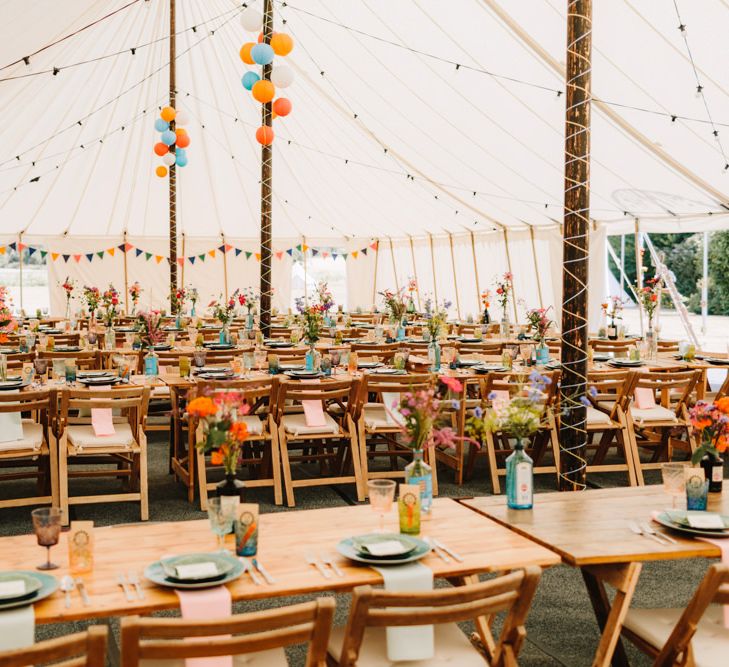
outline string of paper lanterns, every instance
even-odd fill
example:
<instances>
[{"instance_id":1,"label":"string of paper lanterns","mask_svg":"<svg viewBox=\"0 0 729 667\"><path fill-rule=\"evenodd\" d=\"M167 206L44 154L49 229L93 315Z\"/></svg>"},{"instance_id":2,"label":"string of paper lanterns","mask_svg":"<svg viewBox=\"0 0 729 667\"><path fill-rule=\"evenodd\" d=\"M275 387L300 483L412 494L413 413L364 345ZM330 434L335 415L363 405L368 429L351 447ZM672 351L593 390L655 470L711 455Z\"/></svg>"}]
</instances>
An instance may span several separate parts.
<instances>
[{"instance_id":1,"label":"string of paper lanterns","mask_svg":"<svg viewBox=\"0 0 729 667\"><path fill-rule=\"evenodd\" d=\"M186 150L190 143L189 135L184 127L190 120L184 110L177 111L173 107L167 106L161 109L160 117L155 120L154 126L156 131L160 133L159 141L154 146L154 153L162 158L163 165L157 166L155 172L158 177L162 178L168 175L168 168L174 164L179 167L184 167L189 163ZM175 125L173 130L171 124L174 120Z\"/></svg>"},{"instance_id":2,"label":"string of paper lanterns","mask_svg":"<svg viewBox=\"0 0 729 667\"><path fill-rule=\"evenodd\" d=\"M254 33L259 32L257 42L245 42L241 48L239 54L242 61L248 65L257 65L262 67L273 63L276 56L285 57L294 49L294 41L289 34L274 32L268 45L263 40L263 16L257 9L250 7L241 13L241 24L246 31ZM246 71L241 80L243 86L257 102L263 104L272 103L272 119L289 115L292 110L292 102L286 97L276 97L276 89L285 89L293 83L294 73L287 65L273 65L269 79L263 79L258 72L251 70ZM263 125L256 130L256 139L260 144L269 145L274 141L275 133L271 126Z\"/></svg>"}]
</instances>

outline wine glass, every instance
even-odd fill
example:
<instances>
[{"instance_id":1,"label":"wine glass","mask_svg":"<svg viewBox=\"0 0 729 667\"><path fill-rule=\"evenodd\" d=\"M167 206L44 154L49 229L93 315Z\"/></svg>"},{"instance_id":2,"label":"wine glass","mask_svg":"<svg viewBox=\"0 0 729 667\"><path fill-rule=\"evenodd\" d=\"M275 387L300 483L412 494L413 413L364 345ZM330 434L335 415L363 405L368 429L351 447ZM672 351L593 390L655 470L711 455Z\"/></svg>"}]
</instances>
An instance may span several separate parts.
<instances>
[{"instance_id":1,"label":"wine glass","mask_svg":"<svg viewBox=\"0 0 729 667\"><path fill-rule=\"evenodd\" d=\"M50 507L35 509L31 513L34 529L37 539L38 544L47 548L47 562L37 566L37 570L48 570L57 569L58 565L51 563L50 558L50 548L58 543L61 529L61 511L59 508Z\"/></svg>"},{"instance_id":2,"label":"wine glass","mask_svg":"<svg viewBox=\"0 0 729 667\"><path fill-rule=\"evenodd\" d=\"M223 502L223 497L213 497L208 500L208 515L212 531L217 537L219 550L225 551L225 536L232 531L235 514L236 504L227 499Z\"/></svg>"},{"instance_id":3,"label":"wine glass","mask_svg":"<svg viewBox=\"0 0 729 667\"><path fill-rule=\"evenodd\" d=\"M379 529L379 533L384 533L385 529L384 525L385 515L390 512L394 498L396 484L393 480L378 479L368 481L368 493L371 507L375 512L379 513L380 520Z\"/></svg>"},{"instance_id":4,"label":"wine glass","mask_svg":"<svg viewBox=\"0 0 729 667\"><path fill-rule=\"evenodd\" d=\"M664 491L672 496L672 507L676 509L676 499L685 495L685 469L687 464L683 462L670 462L661 464L661 469Z\"/></svg>"}]
</instances>

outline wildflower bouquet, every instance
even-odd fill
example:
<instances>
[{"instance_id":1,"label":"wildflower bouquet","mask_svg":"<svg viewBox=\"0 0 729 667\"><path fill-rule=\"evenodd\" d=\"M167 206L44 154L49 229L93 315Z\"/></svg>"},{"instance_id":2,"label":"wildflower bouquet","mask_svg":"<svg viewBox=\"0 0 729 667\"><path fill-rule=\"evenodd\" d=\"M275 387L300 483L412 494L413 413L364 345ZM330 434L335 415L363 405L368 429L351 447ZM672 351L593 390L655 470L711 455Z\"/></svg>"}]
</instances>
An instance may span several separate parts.
<instances>
[{"instance_id":1,"label":"wildflower bouquet","mask_svg":"<svg viewBox=\"0 0 729 667\"><path fill-rule=\"evenodd\" d=\"M319 340L321 329L323 325L323 316L324 312L322 304L315 304L307 307L301 297L296 300L296 307L301 316L303 323L303 335L309 345L313 345Z\"/></svg>"},{"instance_id":2,"label":"wildflower bouquet","mask_svg":"<svg viewBox=\"0 0 729 667\"><path fill-rule=\"evenodd\" d=\"M14 317L11 311L11 307L12 303L6 286L0 285L0 342L7 342L8 340L7 334L13 331L17 328L17 321Z\"/></svg>"},{"instance_id":3,"label":"wildflower bouquet","mask_svg":"<svg viewBox=\"0 0 729 667\"><path fill-rule=\"evenodd\" d=\"M210 301L209 307L213 307L213 316L226 328L235 317L236 302L239 296L239 291L237 288L234 293L230 295L227 302L223 301L222 296L217 300Z\"/></svg>"},{"instance_id":4,"label":"wildflower bouquet","mask_svg":"<svg viewBox=\"0 0 729 667\"><path fill-rule=\"evenodd\" d=\"M140 283L136 280L129 288L129 295L131 299L132 303L132 314L135 313L142 290Z\"/></svg>"},{"instance_id":5,"label":"wildflower bouquet","mask_svg":"<svg viewBox=\"0 0 729 667\"><path fill-rule=\"evenodd\" d=\"M316 285L316 292L319 304L321 307L323 313L328 313L334 307L335 303L331 292L328 287L328 282L322 281Z\"/></svg>"},{"instance_id":6,"label":"wildflower bouquet","mask_svg":"<svg viewBox=\"0 0 729 667\"><path fill-rule=\"evenodd\" d=\"M196 444L197 448L205 453L210 452L212 465L222 465L227 475L235 475L240 457L241 446L249 436L247 424L239 419L248 414L250 409L242 392L231 391L227 392L215 392L211 395L196 396L188 405L186 413L199 419L203 425L205 437Z\"/></svg>"},{"instance_id":7,"label":"wildflower bouquet","mask_svg":"<svg viewBox=\"0 0 729 667\"><path fill-rule=\"evenodd\" d=\"M93 320L95 311L98 309L101 298L100 290L96 287L84 286L83 291L83 297L89 311L90 316Z\"/></svg>"},{"instance_id":8,"label":"wildflower bouquet","mask_svg":"<svg viewBox=\"0 0 729 667\"><path fill-rule=\"evenodd\" d=\"M161 321L162 317L160 312L156 310L152 310L145 312L141 312L138 317L137 321L139 332L139 337L144 348L151 348L163 342L165 338L165 333L161 327Z\"/></svg>"},{"instance_id":9,"label":"wildflower bouquet","mask_svg":"<svg viewBox=\"0 0 729 667\"><path fill-rule=\"evenodd\" d=\"M403 288L400 288L395 292L388 290L379 293L383 298L385 307L392 322L401 322L405 315L407 308L403 294Z\"/></svg>"},{"instance_id":10,"label":"wildflower bouquet","mask_svg":"<svg viewBox=\"0 0 729 667\"><path fill-rule=\"evenodd\" d=\"M602 304L602 308L605 314L611 321L611 325L615 327L615 319L622 319L621 313L624 306L623 300L618 296L611 296L608 301Z\"/></svg>"},{"instance_id":11,"label":"wildflower bouquet","mask_svg":"<svg viewBox=\"0 0 729 667\"><path fill-rule=\"evenodd\" d=\"M551 307L546 309L542 308L529 310L526 315L528 325L528 329L532 334L533 339L542 344L546 336L547 332L554 322L546 315Z\"/></svg>"},{"instance_id":12,"label":"wildflower bouquet","mask_svg":"<svg viewBox=\"0 0 729 667\"><path fill-rule=\"evenodd\" d=\"M501 280L497 280L496 285L496 290L497 298L502 308L505 319L507 316L507 311L510 294L513 292L513 276L511 272L505 272Z\"/></svg>"},{"instance_id":13,"label":"wildflower bouquet","mask_svg":"<svg viewBox=\"0 0 729 667\"><path fill-rule=\"evenodd\" d=\"M75 287L75 282L67 276L64 281L61 285L65 293L66 299L66 319L68 319L70 311L70 304L73 294Z\"/></svg>"},{"instance_id":14,"label":"wildflower bouquet","mask_svg":"<svg viewBox=\"0 0 729 667\"><path fill-rule=\"evenodd\" d=\"M689 417L693 427L700 437L701 442L692 456L692 462L695 466L706 454L714 456L726 452L729 447L729 397L724 397L712 403L699 400L689 412Z\"/></svg>"},{"instance_id":15,"label":"wildflower bouquet","mask_svg":"<svg viewBox=\"0 0 729 667\"><path fill-rule=\"evenodd\" d=\"M184 312L185 304L187 297L187 292L184 287L180 287L175 290L174 294L174 298L171 299L171 313L176 316L182 315Z\"/></svg>"},{"instance_id":16,"label":"wildflower bouquet","mask_svg":"<svg viewBox=\"0 0 729 667\"><path fill-rule=\"evenodd\" d=\"M259 300L259 294L252 288L250 287L245 289L242 293L243 299L244 299L241 305L245 306L249 315L254 311L256 304Z\"/></svg>"},{"instance_id":17,"label":"wildflower bouquet","mask_svg":"<svg viewBox=\"0 0 729 667\"><path fill-rule=\"evenodd\" d=\"M653 320L654 314L659 302L659 297L662 285L660 277L655 277L646 281L642 288L638 289L638 297L642 307L646 313L648 320L648 328L652 330L653 324Z\"/></svg>"},{"instance_id":18,"label":"wildflower bouquet","mask_svg":"<svg viewBox=\"0 0 729 667\"><path fill-rule=\"evenodd\" d=\"M481 303L483 307L483 314L481 320L482 324L488 324L490 321L489 307L490 307L491 294L490 290L486 290L481 293L480 297Z\"/></svg>"},{"instance_id":19,"label":"wildflower bouquet","mask_svg":"<svg viewBox=\"0 0 729 667\"><path fill-rule=\"evenodd\" d=\"M104 323L108 326L112 326L115 319L118 315L117 307L119 304L119 294L112 284L106 289L101 296L101 303L104 309L103 318Z\"/></svg>"},{"instance_id":20,"label":"wildflower bouquet","mask_svg":"<svg viewBox=\"0 0 729 667\"><path fill-rule=\"evenodd\" d=\"M443 300L440 305L436 304L435 309L430 313L426 322L426 326L432 340L437 340L440 336L447 321L447 311L451 304L451 302L447 300Z\"/></svg>"},{"instance_id":21,"label":"wildflower bouquet","mask_svg":"<svg viewBox=\"0 0 729 667\"><path fill-rule=\"evenodd\" d=\"M188 289L188 297L191 304L191 312L193 315L196 307L196 304L199 299L199 293L197 287L192 287Z\"/></svg>"}]
</instances>

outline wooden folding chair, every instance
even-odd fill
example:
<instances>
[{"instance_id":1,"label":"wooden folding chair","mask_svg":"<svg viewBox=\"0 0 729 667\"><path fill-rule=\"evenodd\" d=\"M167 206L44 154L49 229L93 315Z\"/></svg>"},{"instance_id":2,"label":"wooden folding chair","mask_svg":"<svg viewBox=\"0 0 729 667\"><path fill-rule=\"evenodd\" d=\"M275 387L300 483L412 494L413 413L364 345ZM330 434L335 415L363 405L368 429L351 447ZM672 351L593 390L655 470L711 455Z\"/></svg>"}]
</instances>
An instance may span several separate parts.
<instances>
[{"instance_id":1,"label":"wooden folding chair","mask_svg":"<svg viewBox=\"0 0 729 667\"><path fill-rule=\"evenodd\" d=\"M657 350L659 353L664 352L679 352L679 345L678 341L662 340L659 339L657 342Z\"/></svg>"},{"instance_id":2,"label":"wooden folding chair","mask_svg":"<svg viewBox=\"0 0 729 667\"><path fill-rule=\"evenodd\" d=\"M52 426L55 418L56 404L47 390L0 393L0 414L18 414L29 411L35 418L22 420L23 439L0 442L0 482L18 479L37 479L37 495L0 500L0 508L47 504L59 506L57 444L52 432Z\"/></svg>"},{"instance_id":3,"label":"wooden folding chair","mask_svg":"<svg viewBox=\"0 0 729 667\"><path fill-rule=\"evenodd\" d=\"M356 352L360 361L364 361L379 360L386 364L391 363L395 355L402 347L400 343L367 344L365 343L351 343L351 351Z\"/></svg>"},{"instance_id":4,"label":"wooden folding chair","mask_svg":"<svg viewBox=\"0 0 729 667\"><path fill-rule=\"evenodd\" d=\"M354 588L347 626L333 628L329 642L328 666L353 667L357 665L388 665L386 646L386 628L426 625L434 625L434 658L415 661L411 663L424 667L431 665L471 665L486 657L491 666L515 666L526 636L525 622L541 576L541 568L531 567L483 582L425 592L389 592L366 586ZM475 620L488 656L481 655L456 623ZM499 640L494 641L485 617L506 612Z\"/></svg>"},{"instance_id":5,"label":"wooden folding chair","mask_svg":"<svg viewBox=\"0 0 729 667\"><path fill-rule=\"evenodd\" d=\"M457 342L456 347L459 355L464 355L464 356L477 354L497 356L501 355L503 347L502 343L487 340L479 343L466 342Z\"/></svg>"},{"instance_id":6,"label":"wooden folding chair","mask_svg":"<svg viewBox=\"0 0 729 667\"><path fill-rule=\"evenodd\" d=\"M295 505L294 488L349 483L355 483L358 500L365 500L365 483L361 467L354 413L359 387L358 380L345 380L325 379L321 381L294 381L285 378L279 384L272 412L277 429L287 502L290 507ZM324 426L310 426L306 424L306 416L300 410L302 401L321 401L324 412ZM292 462L319 462L321 475L298 479L292 477ZM305 451L299 456L291 456L289 452L292 444ZM353 474L348 474L351 465ZM334 475L323 475L331 471ZM337 441L336 451L333 442Z\"/></svg>"},{"instance_id":7,"label":"wooden folding chair","mask_svg":"<svg viewBox=\"0 0 729 667\"><path fill-rule=\"evenodd\" d=\"M206 620L191 620L168 618L142 618L135 616L121 619L121 667L137 667L145 661L161 660L183 667L186 658L248 655L248 659L242 662L269 667L286 667L288 663L284 650L287 646L308 643L305 667L326 667L326 647L327 649L335 607L334 598L319 598L314 601L291 606Z\"/></svg>"},{"instance_id":8,"label":"wooden folding chair","mask_svg":"<svg viewBox=\"0 0 729 667\"><path fill-rule=\"evenodd\" d=\"M100 358L99 353L95 350L68 351L44 350L38 350L38 357L41 358L49 359L51 364L53 359L62 359L66 361L74 360L78 369L87 370L100 369Z\"/></svg>"},{"instance_id":9,"label":"wooden folding chair","mask_svg":"<svg viewBox=\"0 0 729 667\"><path fill-rule=\"evenodd\" d=\"M144 432L144 425L149 398L149 387L127 386L105 390L97 389L65 390L61 393L60 413L56 421L58 442L60 503L65 524L69 521L69 505L97 503L140 501L141 520L148 520L147 441ZM123 492L86 496L70 496L69 491L69 479L80 477L112 477L125 479L129 488ZM88 414L92 409L110 409L119 411L120 417L114 419L115 434L107 436L96 436L90 422L82 423L70 413L77 410ZM68 471L70 463L83 465L83 470ZM116 467L109 469L110 464Z\"/></svg>"},{"instance_id":10,"label":"wooden folding chair","mask_svg":"<svg viewBox=\"0 0 729 667\"><path fill-rule=\"evenodd\" d=\"M654 667L672 667L676 665L697 666L714 666L725 665L729 656L729 632L724 623L723 605L729 604L729 566L722 564L712 564L686 608L667 608L661 609L629 608L622 626L622 633L653 660Z\"/></svg>"},{"instance_id":11,"label":"wooden folding chair","mask_svg":"<svg viewBox=\"0 0 729 667\"><path fill-rule=\"evenodd\" d=\"M10 353L6 355L7 361L7 369L17 370L21 369L25 363L32 363L36 357L35 352L29 352L25 353Z\"/></svg>"},{"instance_id":12,"label":"wooden folding chair","mask_svg":"<svg viewBox=\"0 0 729 667\"><path fill-rule=\"evenodd\" d=\"M60 667L106 667L106 652L108 637L108 627L97 625L90 627L85 631L36 643L29 647L0 653L0 667L25 667L29 665L56 665Z\"/></svg>"},{"instance_id":13,"label":"wooden folding chair","mask_svg":"<svg viewBox=\"0 0 729 667\"><path fill-rule=\"evenodd\" d=\"M244 467L251 468L251 475L245 482L245 488L273 487L275 505L282 505L281 467L277 428L271 413L277 390L278 379L269 376L250 380L218 381L199 382L196 391L196 395L212 395L217 391L240 391L251 411L246 415L239 418L247 424L249 436L243 447L243 455L239 462ZM188 486L193 483L196 476L199 489L201 511L207 511L208 492L215 489L216 483L207 481L209 467L205 455L194 444L203 437L199 424L191 423L188 430L193 439L188 446L188 453L194 451L195 464L188 467L187 480ZM176 473L182 478L180 466L176 466Z\"/></svg>"},{"instance_id":14,"label":"wooden folding chair","mask_svg":"<svg viewBox=\"0 0 729 667\"><path fill-rule=\"evenodd\" d=\"M397 413L390 403L394 400L399 400L401 395L406 392L430 388L433 384L433 377L429 374L382 375L366 372L362 377L355 412L358 435L360 458L365 488L367 480L382 478L404 478L404 470L397 467L398 459L412 460L412 449L405 445L398 443L398 437L403 432L397 421ZM370 471L369 460L378 457L390 457L390 470ZM424 452L428 464L432 466L433 482L433 494L437 495L438 487L435 455L430 448Z\"/></svg>"},{"instance_id":15,"label":"wooden folding chair","mask_svg":"<svg viewBox=\"0 0 729 667\"><path fill-rule=\"evenodd\" d=\"M53 337L55 346L78 346L80 339L80 335L79 331L74 333L58 334L49 334Z\"/></svg>"},{"instance_id":16,"label":"wooden folding chair","mask_svg":"<svg viewBox=\"0 0 729 667\"><path fill-rule=\"evenodd\" d=\"M624 355L628 349L636 345L638 341L635 339L618 339L614 340L606 339L589 339L588 343L593 352L613 353L617 356Z\"/></svg>"}]
</instances>

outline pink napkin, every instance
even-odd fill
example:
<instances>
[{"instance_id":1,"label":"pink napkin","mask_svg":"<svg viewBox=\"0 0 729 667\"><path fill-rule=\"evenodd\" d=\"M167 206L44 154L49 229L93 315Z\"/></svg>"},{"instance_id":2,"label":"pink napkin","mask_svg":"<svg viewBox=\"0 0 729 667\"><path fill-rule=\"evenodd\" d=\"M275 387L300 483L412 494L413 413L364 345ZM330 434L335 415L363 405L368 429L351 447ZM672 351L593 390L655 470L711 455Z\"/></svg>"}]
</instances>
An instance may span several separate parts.
<instances>
[{"instance_id":1,"label":"pink napkin","mask_svg":"<svg viewBox=\"0 0 729 667\"><path fill-rule=\"evenodd\" d=\"M655 397L653 389L646 387L637 387L634 391L634 402L636 409L650 409L656 406Z\"/></svg>"},{"instance_id":2,"label":"pink napkin","mask_svg":"<svg viewBox=\"0 0 729 667\"><path fill-rule=\"evenodd\" d=\"M323 406L323 402L320 400L303 400L301 401L304 411L306 425L310 427L322 427L326 425L326 421Z\"/></svg>"},{"instance_id":3,"label":"pink napkin","mask_svg":"<svg viewBox=\"0 0 729 667\"><path fill-rule=\"evenodd\" d=\"M212 588L195 590L175 590L180 601L181 617L190 620L198 619L203 620L231 616L232 602L230 593L224 585ZM186 658L186 667L233 667L233 656L215 656L202 658ZM189 641L205 641L208 637L203 638L189 638ZM230 637L230 635L221 636L219 637Z\"/></svg>"},{"instance_id":4,"label":"pink napkin","mask_svg":"<svg viewBox=\"0 0 729 667\"><path fill-rule=\"evenodd\" d=\"M113 422L112 408L93 408L91 411L91 420L94 433L97 437L106 436L110 436L115 434L115 428ZM111 390L110 384L96 388L99 390Z\"/></svg>"}]
</instances>

